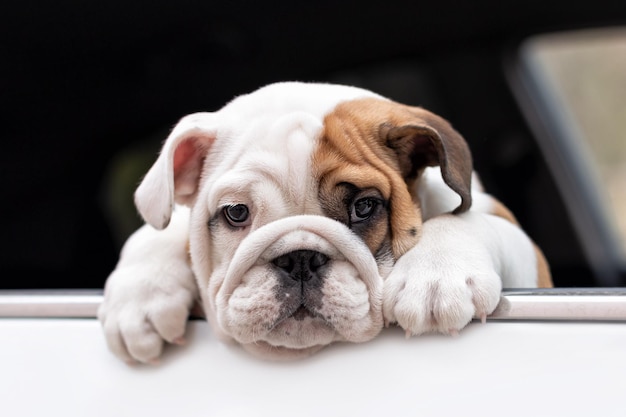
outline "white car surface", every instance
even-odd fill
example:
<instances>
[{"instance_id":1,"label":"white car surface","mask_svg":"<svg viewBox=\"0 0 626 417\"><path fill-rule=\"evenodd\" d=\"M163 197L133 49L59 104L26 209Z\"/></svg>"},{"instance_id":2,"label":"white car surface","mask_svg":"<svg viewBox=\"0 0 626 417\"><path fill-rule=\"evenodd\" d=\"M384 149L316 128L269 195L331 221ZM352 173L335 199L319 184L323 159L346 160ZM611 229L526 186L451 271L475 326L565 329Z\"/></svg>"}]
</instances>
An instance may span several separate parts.
<instances>
[{"instance_id":1,"label":"white car surface","mask_svg":"<svg viewBox=\"0 0 626 417\"><path fill-rule=\"evenodd\" d=\"M267 362L254 358L236 346L228 346L215 339L205 320L189 320L187 346L169 346L159 366L127 365L108 352L95 312L102 295L97 293L47 294L11 292L0 293L0 416L299 416L626 416L626 291L565 293L549 290L542 292L511 292L505 295L501 306L485 325L475 320L456 337L432 334L406 339L401 328L387 328L379 337L365 344L337 344L308 359L292 362Z\"/></svg>"}]
</instances>

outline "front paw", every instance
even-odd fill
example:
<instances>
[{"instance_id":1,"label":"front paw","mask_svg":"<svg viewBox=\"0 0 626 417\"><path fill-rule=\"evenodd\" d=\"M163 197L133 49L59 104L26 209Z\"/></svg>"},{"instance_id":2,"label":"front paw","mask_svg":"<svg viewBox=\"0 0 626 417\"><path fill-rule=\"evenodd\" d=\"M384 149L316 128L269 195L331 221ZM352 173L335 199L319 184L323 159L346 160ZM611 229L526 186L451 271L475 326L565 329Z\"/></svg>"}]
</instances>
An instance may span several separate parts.
<instances>
[{"instance_id":1,"label":"front paw","mask_svg":"<svg viewBox=\"0 0 626 417\"><path fill-rule=\"evenodd\" d=\"M184 268L167 272L152 270L144 265L133 265L116 269L107 280L103 302L98 310L98 317L103 327L108 348L117 356L128 363L140 362L145 363L157 363L162 351L164 342L183 344L186 325L190 310L197 296L197 290L190 271Z\"/></svg>"},{"instance_id":2,"label":"front paw","mask_svg":"<svg viewBox=\"0 0 626 417\"><path fill-rule=\"evenodd\" d=\"M475 317L479 317L484 321L487 315L493 312L499 302L502 284L500 278L491 264L490 257L480 247L466 248L467 250L452 250L447 247L431 247L419 244L399 259L385 283L384 291L383 310L386 323L396 323L406 330L407 337L428 332L437 332L455 335Z\"/></svg>"}]
</instances>

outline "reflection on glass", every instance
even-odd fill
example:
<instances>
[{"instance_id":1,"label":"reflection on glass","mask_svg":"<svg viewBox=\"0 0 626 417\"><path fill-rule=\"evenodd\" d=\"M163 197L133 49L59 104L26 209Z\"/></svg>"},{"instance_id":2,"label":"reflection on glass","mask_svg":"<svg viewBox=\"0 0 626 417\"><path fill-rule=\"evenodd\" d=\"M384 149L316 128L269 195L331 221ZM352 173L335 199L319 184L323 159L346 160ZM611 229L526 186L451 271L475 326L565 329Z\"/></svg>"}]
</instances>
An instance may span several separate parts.
<instances>
[{"instance_id":1,"label":"reflection on glass","mask_svg":"<svg viewBox=\"0 0 626 417\"><path fill-rule=\"evenodd\" d=\"M595 168L601 195L605 196L607 213L621 240L621 253L626 259L626 29L614 29L612 30L589 30L572 33L544 36L532 43L532 52L535 58L558 99L575 121L584 141L581 145L591 161L591 166Z\"/></svg>"}]
</instances>

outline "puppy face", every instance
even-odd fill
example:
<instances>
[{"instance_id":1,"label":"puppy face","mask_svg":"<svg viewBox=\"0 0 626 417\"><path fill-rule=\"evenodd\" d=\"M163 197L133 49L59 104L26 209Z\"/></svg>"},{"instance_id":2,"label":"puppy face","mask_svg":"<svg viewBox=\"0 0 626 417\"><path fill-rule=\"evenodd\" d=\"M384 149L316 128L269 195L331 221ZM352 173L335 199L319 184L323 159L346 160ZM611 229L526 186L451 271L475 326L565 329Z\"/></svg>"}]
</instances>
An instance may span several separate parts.
<instances>
[{"instance_id":1,"label":"puppy face","mask_svg":"<svg viewBox=\"0 0 626 417\"><path fill-rule=\"evenodd\" d=\"M191 205L190 253L207 318L220 337L232 340L265 357L295 357L309 354L334 341L362 342L371 339L382 329L382 283L397 258L418 242L421 225L419 206L413 185L425 165L441 165L445 180L461 197L460 211L469 208L471 161L465 142L445 121L421 109L402 106L363 90L340 86L288 83L272 85L238 98L216 113L193 114L180 121L166 142L161 155L136 192L136 203L144 218L155 227L166 226L175 203Z\"/></svg>"}]
</instances>

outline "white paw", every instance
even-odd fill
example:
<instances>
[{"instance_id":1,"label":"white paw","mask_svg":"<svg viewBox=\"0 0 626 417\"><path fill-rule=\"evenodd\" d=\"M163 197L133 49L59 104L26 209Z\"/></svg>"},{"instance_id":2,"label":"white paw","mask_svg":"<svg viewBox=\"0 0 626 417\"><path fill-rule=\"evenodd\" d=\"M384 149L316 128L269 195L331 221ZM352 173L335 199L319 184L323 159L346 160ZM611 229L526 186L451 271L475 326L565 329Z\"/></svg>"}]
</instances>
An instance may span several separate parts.
<instances>
[{"instance_id":1,"label":"white paw","mask_svg":"<svg viewBox=\"0 0 626 417\"><path fill-rule=\"evenodd\" d=\"M185 267L160 269L140 264L121 267L115 270L108 279L105 290L104 300L99 309L98 316L104 330L106 341L110 350L125 362L157 363L165 342L183 345L186 325L189 313L198 293L191 272Z\"/></svg>"},{"instance_id":2,"label":"white paw","mask_svg":"<svg viewBox=\"0 0 626 417\"><path fill-rule=\"evenodd\" d=\"M407 336L431 332L438 332L455 335L475 317L483 319L495 309L499 301L502 285L500 277L495 270L490 253L479 241L473 240L471 236L456 235L452 241L446 238L446 232L423 237L415 247L400 258L384 284L383 312L386 323L396 323L406 330Z\"/></svg>"}]
</instances>

